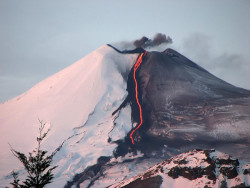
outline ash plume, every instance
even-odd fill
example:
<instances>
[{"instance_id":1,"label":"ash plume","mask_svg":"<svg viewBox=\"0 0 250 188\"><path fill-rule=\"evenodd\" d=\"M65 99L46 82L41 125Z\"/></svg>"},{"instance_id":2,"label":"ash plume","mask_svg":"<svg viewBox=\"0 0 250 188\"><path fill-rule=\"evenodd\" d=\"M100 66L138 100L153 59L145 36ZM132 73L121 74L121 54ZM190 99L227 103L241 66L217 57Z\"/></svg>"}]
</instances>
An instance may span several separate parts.
<instances>
[{"instance_id":1,"label":"ash plume","mask_svg":"<svg viewBox=\"0 0 250 188\"><path fill-rule=\"evenodd\" d=\"M143 47L144 44L145 46L146 42L148 42L150 39L144 36L140 39L139 40L135 40L134 42L134 45L137 47Z\"/></svg>"},{"instance_id":2,"label":"ash plume","mask_svg":"<svg viewBox=\"0 0 250 188\"><path fill-rule=\"evenodd\" d=\"M169 36L165 36L167 35L161 33L157 33L154 37L153 39L150 39L144 36L141 39L135 40L133 44L138 48L138 47L147 48L158 46L162 44L172 44L173 40Z\"/></svg>"}]
</instances>

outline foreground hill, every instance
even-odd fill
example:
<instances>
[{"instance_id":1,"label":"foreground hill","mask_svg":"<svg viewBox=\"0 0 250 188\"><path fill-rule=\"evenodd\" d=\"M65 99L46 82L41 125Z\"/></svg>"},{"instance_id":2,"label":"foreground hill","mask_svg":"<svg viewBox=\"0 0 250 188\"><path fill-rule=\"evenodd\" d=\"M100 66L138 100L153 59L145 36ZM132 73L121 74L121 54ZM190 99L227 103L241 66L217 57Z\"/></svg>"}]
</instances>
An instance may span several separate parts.
<instances>
[{"instance_id":1,"label":"foreground hill","mask_svg":"<svg viewBox=\"0 0 250 188\"><path fill-rule=\"evenodd\" d=\"M186 153L181 154L166 160L150 168L146 171L141 174L126 180L120 182L108 187L111 188L149 188L170 187L175 188L184 187L188 188L199 187L229 187L233 188L246 187L250 187L250 163L243 162L233 158L226 154L213 150L193 150Z\"/></svg>"}]
</instances>

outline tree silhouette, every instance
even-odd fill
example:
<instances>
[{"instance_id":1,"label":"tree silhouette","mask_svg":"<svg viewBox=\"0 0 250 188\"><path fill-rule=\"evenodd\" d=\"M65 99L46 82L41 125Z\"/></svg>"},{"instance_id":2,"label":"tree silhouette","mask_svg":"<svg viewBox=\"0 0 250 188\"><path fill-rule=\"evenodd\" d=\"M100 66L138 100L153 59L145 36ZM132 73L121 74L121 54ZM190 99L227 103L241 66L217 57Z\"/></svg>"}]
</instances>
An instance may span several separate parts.
<instances>
[{"instance_id":1,"label":"tree silhouette","mask_svg":"<svg viewBox=\"0 0 250 188\"><path fill-rule=\"evenodd\" d=\"M17 173L13 171L12 174L14 181L10 183L16 188L26 188L30 187L41 188L48 184L52 182L53 176L54 176L52 172L57 166L51 167L52 160L57 151L59 151L58 148L52 153L49 155L47 155L48 151L45 151L41 149L41 144L44 139L47 135L50 130L44 131L45 124L47 124L40 120L39 119L40 124L39 131L39 135L36 140L37 142L37 148L36 148L26 156L24 153L17 151L10 146L13 154L16 158L18 158L24 167L26 172L28 173L27 177L22 183L18 183L21 181L18 178L18 173Z\"/></svg>"}]
</instances>

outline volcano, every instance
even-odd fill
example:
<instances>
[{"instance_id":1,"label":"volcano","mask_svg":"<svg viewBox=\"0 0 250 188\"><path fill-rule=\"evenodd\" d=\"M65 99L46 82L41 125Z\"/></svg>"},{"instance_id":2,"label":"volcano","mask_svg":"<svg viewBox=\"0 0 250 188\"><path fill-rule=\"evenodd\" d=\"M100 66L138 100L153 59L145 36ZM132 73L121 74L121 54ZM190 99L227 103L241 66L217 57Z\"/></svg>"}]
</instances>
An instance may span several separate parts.
<instances>
[{"instance_id":1,"label":"volcano","mask_svg":"<svg viewBox=\"0 0 250 188\"><path fill-rule=\"evenodd\" d=\"M0 139L1 152L0 157L0 164L1 168L0 177L1 184L7 184L11 179L10 174L13 168L23 174L23 169L18 166L18 162L12 155L8 143L18 150L26 153L34 148L37 130L38 118L46 122L46 126L51 129L49 136L43 146L47 151L52 151L62 143L64 143L54 158L54 165L58 165L53 183L48 187L70 187L74 186L87 187L102 187L109 186L125 179L138 175L154 165L173 156L196 148L209 149L213 148L222 152L228 153L242 160L250 160L250 131L249 127L250 119L250 91L236 87L216 77L192 61L172 49L167 49L163 52L149 51L139 48L132 50L121 51L110 45L104 45L98 49L69 67L41 82L22 95L0 105L0 130L2 135Z\"/></svg>"}]
</instances>

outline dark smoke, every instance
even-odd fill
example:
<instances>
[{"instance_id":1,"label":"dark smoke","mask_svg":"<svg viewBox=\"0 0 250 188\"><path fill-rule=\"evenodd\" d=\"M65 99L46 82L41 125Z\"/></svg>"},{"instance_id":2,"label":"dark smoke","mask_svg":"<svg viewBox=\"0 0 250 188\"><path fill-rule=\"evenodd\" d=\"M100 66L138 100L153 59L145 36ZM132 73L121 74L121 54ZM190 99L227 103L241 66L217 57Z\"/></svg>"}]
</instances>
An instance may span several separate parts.
<instances>
[{"instance_id":1,"label":"dark smoke","mask_svg":"<svg viewBox=\"0 0 250 188\"><path fill-rule=\"evenodd\" d=\"M154 38L153 41L153 45L159 45L163 43L170 43L171 44L172 43L172 39L168 36L167 38L165 34L157 33Z\"/></svg>"},{"instance_id":2,"label":"dark smoke","mask_svg":"<svg viewBox=\"0 0 250 188\"><path fill-rule=\"evenodd\" d=\"M149 39L147 37L143 36L141 39L137 40L134 41L134 45L137 47L142 47L144 44L145 46L145 44Z\"/></svg>"},{"instance_id":3,"label":"dark smoke","mask_svg":"<svg viewBox=\"0 0 250 188\"><path fill-rule=\"evenodd\" d=\"M157 33L154 37L153 40L148 38L144 36L141 39L137 40L134 41L134 45L138 48L139 47L145 48L149 47L153 47L158 46L162 44L172 44L173 41L171 40L173 39L168 36L166 38L166 35L161 33Z\"/></svg>"}]
</instances>

